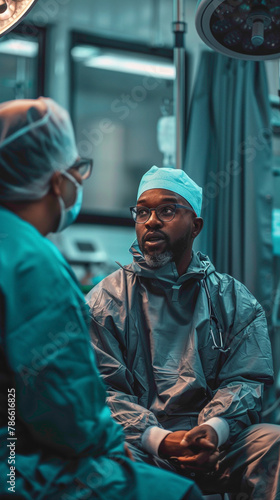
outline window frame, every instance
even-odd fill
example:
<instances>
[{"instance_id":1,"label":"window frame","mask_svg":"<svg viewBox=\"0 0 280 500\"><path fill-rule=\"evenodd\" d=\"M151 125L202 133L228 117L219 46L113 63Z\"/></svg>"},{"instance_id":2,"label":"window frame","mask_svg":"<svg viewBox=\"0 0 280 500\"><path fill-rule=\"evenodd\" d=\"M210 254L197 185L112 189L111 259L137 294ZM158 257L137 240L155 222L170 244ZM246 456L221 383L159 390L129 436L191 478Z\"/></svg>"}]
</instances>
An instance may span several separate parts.
<instances>
[{"instance_id":1,"label":"window frame","mask_svg":"<svg viewBox=\"0 0 280 500\"><path fill-rule=\"evenodd\" d=\"M37 97L43 96L45 91L45 82L46 60L46 48L47 28L42 26L42 27L37 26L26 23L21 23L15 27L1 38L5 40L5 37L11 37L14 35L26 36L38 40L38 56L37 54L38 64L36 96Z\"/></svg>"},{"instance_id":2,"label":"window frame","mask_svg":"<svg viewBox=\"0 0 280 500\"><path fill-rule=\"evenodd\" d=\"M105 48L124 51L132 54L136 53L150 56L154 56L165 59L169 59L173 63L173 49L171 48L151 46L145 44L141 44L122 39L108 38L76 31L70 31L70 45L69 56L70 60L69 64L70 70L70 88L69 107L72 120L75 129L74 95L75 89L75 62L71 55L72 49L78 45L90 45L101 48ZM76 221L77 223L92 224L110 225L128 227L134 227L134 222L132 219L128 209L128 216L116 216L93 211L89 212L84 211L80 213ZM93 169L93 176L94 174L94 167Z\"/></svg>"}]
</instances>

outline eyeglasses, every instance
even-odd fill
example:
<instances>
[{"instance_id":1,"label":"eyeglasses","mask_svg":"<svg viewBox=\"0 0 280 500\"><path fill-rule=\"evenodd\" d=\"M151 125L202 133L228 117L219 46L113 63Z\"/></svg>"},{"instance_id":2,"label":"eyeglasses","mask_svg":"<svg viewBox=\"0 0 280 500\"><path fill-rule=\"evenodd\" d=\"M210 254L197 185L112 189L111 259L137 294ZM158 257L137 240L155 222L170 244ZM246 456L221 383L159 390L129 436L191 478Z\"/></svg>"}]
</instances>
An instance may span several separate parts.
<instances>
[{"instance_id":1,"label":"eyeglasses","mask_svg":"<svg viewBox=\"0 0 280 500\"><path fill-rule=\"evenodd\" d=\"M82 179L83 180L88 179L90 176L92 172L93 165L93 161L92 159L84 158L80 158L68 169L71 169L72 168L77 170L79 173Z\"/></svg>"},{"instance_id":2,"label":"eyeglasses","mask_svg":"<svg viewBox=\"0 0 280 500\"><path fill-rule=\"evenodd\" d=\"M169 222L173 220L175 216L177 208L182 208L191 211L195 214L194 210L186 206L178 204L164 204L152 209L146 207L138 206L130 207L131 214L133 219L136 223L146 223L149 219L153 210L154 210L159 220L163 222Z\"/></svg>"}]
</instances>

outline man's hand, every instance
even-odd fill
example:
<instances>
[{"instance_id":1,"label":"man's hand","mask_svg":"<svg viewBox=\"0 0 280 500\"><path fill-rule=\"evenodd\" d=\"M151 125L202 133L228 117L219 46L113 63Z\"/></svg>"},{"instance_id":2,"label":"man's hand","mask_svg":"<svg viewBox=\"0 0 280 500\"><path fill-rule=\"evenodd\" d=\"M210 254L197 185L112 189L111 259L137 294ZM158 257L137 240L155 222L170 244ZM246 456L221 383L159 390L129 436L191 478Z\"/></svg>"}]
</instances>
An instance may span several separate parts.
<instances>
[{"instance_id":1,"label":"man's hand","mask_svg":"<svg viewBox=\"0 0 280 500\"><path fill-rule=\"evenodd\" d=\"M219 452L217 448L218 438L216 431L210 426L206 424L194 428L190 431L186 432L181 442L182 445L188 446L189 450L191 450L192 454L187 456L186 455L178 458L182 468L187 467L193 467L198 468L201 470L213 470L218 468L217 464L219 456Z\"/></svg>"},{"instance_id":2,"label":"man's hand","mask_svg":"<svg viewBox=\"0 0 280 500\"><path fill-rule=\"evenodd\" d=\"M198 447L201 449L205 448L209 448L209 444L212 444L216 450L218 443L218 436L214 428L206 424L194 427L192 430L186 432L183 438L183 444L187 443L189 446L193 446Z\"/></svg>"},{"instance_id":3,"label":"man's hand","mask_svg":"<svg viewBox=\"0 0 280 500\"><path fill-rule=\"evenodd\" d=\"M211 470L215 469L219 455L217 448L218 438L216 431L210 426L206 424L194 428L190 431L177 431L166 436L159 446L159 456L163 458L177 458L177 463L181 464L181 468L195 468L201 470Z\"/></svg>"},{"instance_id":4,"label":"man's hand","mask_svg":"<svg viewBox=\"0 0 280 500\"><path fill-rule=\"evenodd\" d=\"M182 440L186 437L187 432L183 430L181 431L176 431L169 434L164 438L160 444L159 448L158 453L160 457L165 458L185 456L185 453L188 453L188 445L181 445Z\"/></svg>"}]
</instances>

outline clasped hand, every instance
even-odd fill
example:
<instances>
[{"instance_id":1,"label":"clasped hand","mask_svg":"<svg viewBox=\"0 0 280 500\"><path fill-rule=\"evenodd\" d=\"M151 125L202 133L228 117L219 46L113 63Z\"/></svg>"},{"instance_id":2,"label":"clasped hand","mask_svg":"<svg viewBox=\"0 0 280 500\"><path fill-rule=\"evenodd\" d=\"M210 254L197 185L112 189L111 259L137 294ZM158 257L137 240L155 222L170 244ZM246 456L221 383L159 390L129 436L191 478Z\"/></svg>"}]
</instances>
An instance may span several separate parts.
<instances>
[{"instance_id":1,"label":"clasped hand","mask_svg":"<svg viewBox=\"0 0 280 500\"><path fill-rule=\"evenodd\" d=\"M177 462L182 470L187 469L192 469L207 472L219 469L218 468L218 464L219 452L217 448L218 438L216 431L210 426L206 424L196 427L189 431L176 431L167 435L160 444L159 449L159 456L168 459L176 459Z\"/></svg>"}]
</instances>

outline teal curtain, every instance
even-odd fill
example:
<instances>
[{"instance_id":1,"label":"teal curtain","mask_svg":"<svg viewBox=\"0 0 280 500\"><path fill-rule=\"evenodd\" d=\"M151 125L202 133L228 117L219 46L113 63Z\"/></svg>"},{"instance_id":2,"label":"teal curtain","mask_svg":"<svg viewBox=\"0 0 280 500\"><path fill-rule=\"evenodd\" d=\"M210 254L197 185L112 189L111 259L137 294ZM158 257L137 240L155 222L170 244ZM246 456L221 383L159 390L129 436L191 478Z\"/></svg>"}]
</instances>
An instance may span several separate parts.
<instances>
[{"instance_id":1,"label":"teal curtain","mask_svg":"<svg viewBox=\"0 0 280 500\"><path fill-rule=\"evenodd\" d=\"M195 83L188 124L186 158L185 170L196 182L204 188L203 215L205 226L194 247L209 255L218 271L228 273L244 283L268 311L271 306L273 285L271 221L273 200L272 195L272 154L269 97L264 63L229 58L213 52L202 52Z\"/></svg>"}]
</instances>

